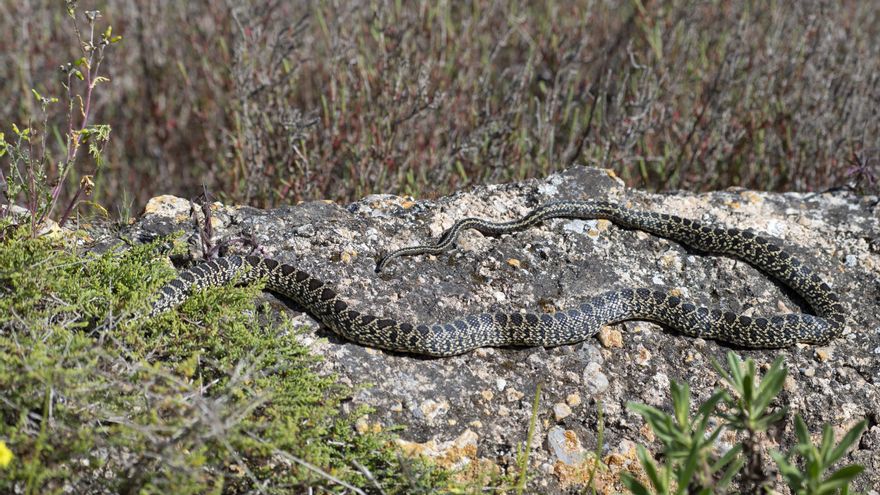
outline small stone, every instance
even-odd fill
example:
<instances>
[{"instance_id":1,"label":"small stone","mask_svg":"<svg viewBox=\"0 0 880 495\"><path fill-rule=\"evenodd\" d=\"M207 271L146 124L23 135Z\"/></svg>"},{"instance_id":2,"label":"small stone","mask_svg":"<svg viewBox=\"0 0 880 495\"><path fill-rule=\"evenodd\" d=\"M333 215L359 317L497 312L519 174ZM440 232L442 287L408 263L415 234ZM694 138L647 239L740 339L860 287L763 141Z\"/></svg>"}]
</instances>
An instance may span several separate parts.
<instances>
[{"instance_id":1,"label":"small stone","mask_svg":"<svg viewBox=\"0 0 880 495\"><path fill-rule=\"evenodd\" d=\"M807 367L803 372L804 376L809 377L814 377L816 373L816 371L814 367Z\"/></svg>"},{"instance_id":2,"label":"small stone","mask_svg":"<svg viewBox=\"0 0 880 495\"><path fill-rule=\"evenodd\" d=\"M507 380L503 378L498 378L496 381L496 386L498 390L498 391L502 391L506 388Z\"/></svg>"},{"instance_id":3,"label":"small stone","mask_svg":"<svg viewBox=\"0 0 880 495\"><path fill-rule=\"evenodd\" d=\"M598 338L603 347L608 348L621 348L623 345L623 339L622 334L620 331L607 326L604 326L599 329Z\"/></svg>"},{"instance_id":4,"label":"small stone","mask_svg":"<svg viewBox=\"0 0 880 495\"><path fill-rule=\"evenodd\" d=\"M638 352L636 359L636 363L641 366L647 366L652 358L652 355L650 351L642 346L639 347Z\"/></svg>"},{"instance_id":5,"label":"small stone","mask_svg":"<svg viewBox=\"0 0 880 495\"><path fill-rule=\"evenodd\" d=\"M507 264L515 268L520 268L521 264L520 260L513 258L511 258L507 260Z\"/></svg>"},{"instance_id":6,"label":"small stone","mask_svg":"<svg viewBox=\"0 0 880 495\"><path fill-rule=\"evenodd\" d=\"M504 293L500 291L494 291L492 294L494 299L498 302L501 303L506 301L506 297Z\"/></svg>"},{"instance_id":7,"label":"small stone","mask_svg":"<svg viewBox=\"0 0 880 495\"><path fill-rule=\"evenodd\" d=\"M662 266L668 270L676 272L683 270L683 263L680 257L676 251L672 250L667 250L660 258L660 262Z\"/></svg>"},{"instance_id":8,"label":"small stone","mask_svg":"<svg viewBox=\"0 0 880 495\"><path fill-rule=\"evenodd\" d=\"M565 464L570 465L576 465L584 460L585 452L575 432L570 430L566 430L558 426L555 426L549 430L547 438L550 449L559 460Z\"/></svg>"},{"instance_id":9,"label":"small stone","mask_svg":"<svg viewBox=\"0 0 880 495\"><path fill-rule=\"evenodd\" d=\"M560 421L572 414L572 410L567 404L563 403L556 403L553 407L554 416L556 421Z\"/></svg>"},{"instance_id":10,"label":"small stone","mask_svg":"<svg viewBox=\"0 0 880 495\"><path fill-rule=\"evenodd\" d=\"M480 392L480 394L485 401L488 402L492 401L494 397L494 393L490 390L485 390Z\"/></svg>"},{"instance_id":11,"label":"small stone","mask_svg":"<svg viewBox=\"0 0 880 495\"><path fill-rule=\"evenodd\" d=\"M475 356L480 358L484 358L491 355L495 352L495 349L490 347L482 347L484 348L479 348L473 351L473 352Z\"/></svg>"},{"instance_id":12,"label":"small stone","mask_svg":"<svg viewBox=\"0 0 880 495\"><path fill-rule=\"evenodd\" d=\"M783 389L790 393L796 393L798 389L797 380L794 379L790 373L785 378L783 385Z\"/></svg>"},{"instance_id":13,"label":"small stone","mask_svg":"<svg viewBox=\"0 0 880 495\"><path fill-rule=\"evenodd\" d=\"M355 251L351 250L344 250L340 255L340 261L343 263L350 264L352 260L357 254Z\"/></svg>"},{"instance_id":14,"label":"small stone","mask_svg":"<svg viewBox=\"0 0 880 495\"><path fill-rule=\"evenodd\" d=\"M590 395L600 394L608 389L609 383L607 376L601 371L601 367L598 363L592 362L587 365L583 373L583 383Z\"/></svg>"},{"instance_id":15,"label":"small stone","mask_svg":"<svg viewBox=\"0 0 880 495\"><path fill-rule=\"evenodd\" d=\"M404 454L409 457L414 457L422 455L430 455L436 453L437 449L436 441L432 440L422 443L405 440L401 438L398 438L394 441Z\"/></svg>"},{"instance_id":16,"label":"small stone","mask_svg":"<svg viewBox=\"0 0 880 495\"><path fill-rule=\"evenodd\" d=\"M144 216L155 215L169 218L173 218L179 221L183 221L187 219L190 206L190 202L188 200L170 195L162 195L150 199L144 208Z\"/></svg>"},{"instance_id":17,"label":"small stone","mask_svg":"<svg viewBox=\"0 0 880 495\"><path fill-rule=\"evenodd\" d=\"M569 406L574 407L576 407L581 404L582 401L580 395L576 393L571 393L573 394L569 394L566 398L566 402Z\"/></svg>"},{"instance_id":18,"label":"small stone","mask_svg":"<svg viewBox=\"0 0 880 495\"><path fill-rule=\"evenodd\" d=\"M316 230L314 226L310 223L297 227L294 231L296 235L301 237L308 238L312 237L316 234Z\"/></svg>"},{"instance_id":19,"label":"small stone","mask_svg":"<svg viewBox=\"0 0 880 495\"><path fill-rule=\"evenodd\" d=\"M827 348L817 348L815 352L816 354L816 358L821 362L826 362L832 359L833 355L830 349L826 347Z\"/></svg>"},{"instance_id":20,"label":"small stone","mask_svg":"<svg viewBox=\"0 0 880 495\"><path fill-rule=\"evenodd\" d=\"M604 358L601 349L597 346L590 343L585 343L581 349L577 351L577 353L582 361L587 362L595 362L601 365L604 363Z\"/></svg>"},{"instance_id":21,"label":"small stone","mask_svg":"<svg viewBox=\"0 0 880 495\"><path fill-rule=\"evenodd\" d=\"M646 423L638 430L644 439L648 442L653 442L656 438L654 433L651 427Z\"/></svg>"},{"instance_id":22,"label":"small stone","mask_svg":"<svg viewBox=\"0 0 880 495\"><path fill-rule=\"evenodd\" d=\"M592 230L596 230L593 227L597 221L593 220L587 220L575 219L567 222L563 225L563 230L570 232L579 233ZM596 234L598 235L598 231Z\"/></svg>"},{"instance_id":23,"label":"small stone","mask_svg":"<svg viewBox=\"0 0 880 495\"><path fill-rule=\"evenodd\" d=\"M429 399L420 404L419 409L425 419L428 423L432 423L434 419L447 413L449 409L449 403L443 399L439 402Z\"/></svg>"},{"instance_id":24,"label":"small stone","mask_svg":"<svg viewBox=\"0 0 880 495\"><path fill-rule=\"evenodd\" d=\"M514 388L508 388L505 393L506 395L507 401L511 402L515 402L521 400L525 394L519 391Z\"/></svg>"}]
</instances>

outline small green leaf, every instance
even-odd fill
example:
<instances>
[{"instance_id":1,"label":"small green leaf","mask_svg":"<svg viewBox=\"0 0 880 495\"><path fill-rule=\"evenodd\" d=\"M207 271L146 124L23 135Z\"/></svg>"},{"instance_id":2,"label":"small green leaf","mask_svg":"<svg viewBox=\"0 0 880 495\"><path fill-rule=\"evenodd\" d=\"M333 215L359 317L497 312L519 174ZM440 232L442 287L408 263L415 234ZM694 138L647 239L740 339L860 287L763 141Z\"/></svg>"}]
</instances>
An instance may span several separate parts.
<instances>
[{"instance_id":1,"label":"small green leaf","mask_svg":"<svg viewBox=\"0 0 880 495\"><path fill-rule=\"evenodd\" d=\"M689 385L685 382L680 382L672 381L670 385L670 394L672 398L675 417L679 425L684 425L688 424L688 415L690 403L690 394Z\"/></svg>"},{"instance_id":2,"label":"small green leaf","mask_svg":"<svg viewBox=\"0 0 880 495\"><path fill-rule=\"evenodd\" d=\"M827 458L829 464L832 464L841 458L851 446L855 443L866 428L867 424L866 420L862 420L846 433L835 448L828 454Z\"/></svg>"},{"instance_id":3,"label":"small green leaf","mask_svg":"<svg viewBox=\"0 0 880 495\"><path fill-rule=\"evenodd\" d=\"M781 358L777 358L761 382L754 400L754 412L759 415L768 407L770 402L776 397L782 388L785 379L787 375L787 369L781 366Z\"/></svg>"},{"instance_id":4,"label":"small green leaf","mask_svg":"<svg viewBox=\"0 0 880 495\"><path fill-rule=\"evenodd\" d=\"M736 457L733 462L719 479L716 484L716 488L721 492L729 485L733 478L741 469L745 465L745 460L741 457Z\"/></svg>"},{"instance_id":5,"label":"small green leaf","mask_svg":"<svg viewBox=\"0 0 880 495\"><path fill-rule=\"evenodd\" d=\"M846 486L860 474L864 471L864 467L857 464L853 464L840 468L822 482L820 486L821 489L838 490Z\"/></svg>"},{"instance_id":6,"label":"small green leaf","mask_svg":"<svg viewBox=\"0 0 880 495\"><path fill-rule=\"evenodd\" d=\"M643 446L639 445L637 448L637 456L644 470L646 475L654 486L658 493L668 493L668 488L666 482L665 477L661 475L654 460L648 452Z\"/></svg>"},{"instance_id":7,"label":"small green leaf","mask_svg":"<svg viewBox=\"0 0 880 495\"><path fill-rule=\"evenodd\" d=\"M780 474L787 479L790 487L794 490L799 488L800 484L798 480L802 480L803 476L799 469L788 461L784 455L778 451L773 450L769 453L776 463L779 469Z\"/></svg>"},{"instance_id":8,"label":"small green leaf","mask_svg":"<svg viewBox=\"0 0 880 495\"><path fill-rule=\"evenodd\" d=\"M629 491L635 495L652 495L648 488L646 487L637 480L629 473L625 472L621 478L624 485Z\"/></svg>"},{"instance_id":9,"label":"small green leaf","mask_svg":"<svg viewBox=\"0 0 880 495\"><path fill-rule=\"evenodd\" d=\"M728 382L737 393L741 395L743 394L743 389L742 362L740 357L730 350L727 354L727 360L730 374Z\"/></svg>"},{"instance_id":10,"label":"small green leaf","mask_svg":"<svg viewBox=\"0 0 880 495\"><path fill-rule=\"evenodd\" d=\"M679 467L679 471L677 479L678 487L677 493L682 494L686 493L690 481L694 479L700 460L699 446L697 442L694 442L691 447L685 460L684 465Z\"/></svg>"},{"instance_id":11,"label":"small green leaf","mask_svg":"<svg viewBox=\"0 0 880 495\"><path fill-rule=\"evenodd\" d=\"M795 431L797 439L799 444L807 445L811 443L809 432L805 423L800 415L795 415Z\"/></svg>"},{"instance_id":12,"label":"small green leaf","mask_svg":"<svg viewBox=\"0 0 880 495\"><path fill-rule=\"evenodd\" d=\"M724 466L736 459L742 450L742 446L743 445L739 444L734 447L728 450L725 455L720 458L712 465L711 470L712 472L716 472L721 470Z\"/></svg>"}]
</instances>

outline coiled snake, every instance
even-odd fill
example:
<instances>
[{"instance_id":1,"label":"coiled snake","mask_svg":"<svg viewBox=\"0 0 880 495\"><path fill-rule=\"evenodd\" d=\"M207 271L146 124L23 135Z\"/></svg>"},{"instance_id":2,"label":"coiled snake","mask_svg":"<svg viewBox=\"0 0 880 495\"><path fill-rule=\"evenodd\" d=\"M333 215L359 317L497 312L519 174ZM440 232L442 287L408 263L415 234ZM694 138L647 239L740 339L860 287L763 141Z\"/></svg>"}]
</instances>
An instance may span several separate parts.
<instances>
[{"instance_id":1,"label":"coiled snake","mask_svg":"<svg viewBox=\"0 0 880 495\"><path fill-rule=\"evenodd\" d=\"M636 211L614 203L599 201L559 201L540 206L518 220L506 222L492 222L477 218L466 218L455 223L435 245L404 248L390 253L378 262L377 272L395 257L441 252L453 245L461 231L469 229L496 235L520 230L551 218L607 219L622 226L641 230L677 241L703 252L729 255L742 259L796 291L818 315L796 313L757 317L702 307L665 292L644 288L613 290L594 297L572 308L551 313L501 312L474 314L443 323L415 324L368 314L352 309L329 285L294 266L259 256L232 256L204 262L185 271L162 288L150 314L154 315L170 310L184 301L192 290L232 282L246 283L264 279L266 289L289 297L342 337L367 346L434 356L456 355L484 346L553 346L579 342L595 334L601 326L628 320L647 320L664 324L686 335L722 341L746 347L784 347L799 342L823 344L839 336L845 327L845 310L837 295L816 273L771 240L748 231L704 225L696 221L667 214Z\"/></svg>"}]
</instances>

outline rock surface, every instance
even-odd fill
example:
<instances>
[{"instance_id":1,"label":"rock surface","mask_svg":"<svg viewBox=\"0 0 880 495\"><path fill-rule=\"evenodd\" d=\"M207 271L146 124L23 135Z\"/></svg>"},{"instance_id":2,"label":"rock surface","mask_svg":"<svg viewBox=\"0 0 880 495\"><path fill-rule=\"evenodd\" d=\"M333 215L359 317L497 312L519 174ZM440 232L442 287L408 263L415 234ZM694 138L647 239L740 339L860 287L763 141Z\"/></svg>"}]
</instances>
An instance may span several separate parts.
<instances>
[{"instance_id":1,"label":"rock surface","mask_svg":"<svg viewBox=\"0 0 880 495\"><path fill-rule=\"evenodd\" d=\"M605 170L580 167L537 181L480 187L434 201L414 201L390 195L373 195L346 206L320 201L270 210L212 205L215 240L252 236L264 254L292 263L333 284L356 307L406 321L426 323L489 310L549 310L571 306L605 290L639 286L673 288L702 304L763 314L806 309L793 293L739 260L700 254L674 242L600 221L557 219L520 233L493 238L472 231L463 234L457 250L435 257L425 256L396 259L383 275L373 272L378 255L396 248L429 242L460 218L514 219L546 201L565 199L605 199L625 203L636 209L658 211L752 230L781 239L789 250L815 269L851 305L851 321L845 336L824 347L800 345L782 350L735 350L765 366L782 353L790 374L777 403L803 416L814 434L827 422L839 433L866 417L870 426L846 460L866 466L856 486L863 491L880 485L880 236L880 208L876 197L858 197L848 193L780 194L733 190L704 194L651 194L628 188ZM625 408L629 400L669 409L669 381L688 381L695 400L705 400L720 383L709 360L723 360L729 346L688 337L650 323L632 322L610 327L582 343L552 348L489 348L450 358L432 359L375 350L341 340L288 301L266 294L267 300L311 327L303 336L314 352L324 356L322 373L336 373L344 382L359 385L348 406L367 404L376 410L361 422L364 428L406 425L400 436L403 449L432 455L450 467L494 463L502 469L516 469L516 452L526 438L537 384L542 383L535 435L529 460L533 475L528 491L562 493L583 478L584 462L593 462L587 451L596 450L598 407L603 410L605 428L602 454L612 473L635 465L634 444L657 445L641 418ZM183 230L197 240L186 200L165 196L153 199L134 229L160 234ZM769 440L786 451L794 440L791 420ZM610 475L601 491L621 489Z\"/></svg>"}]
</instances>

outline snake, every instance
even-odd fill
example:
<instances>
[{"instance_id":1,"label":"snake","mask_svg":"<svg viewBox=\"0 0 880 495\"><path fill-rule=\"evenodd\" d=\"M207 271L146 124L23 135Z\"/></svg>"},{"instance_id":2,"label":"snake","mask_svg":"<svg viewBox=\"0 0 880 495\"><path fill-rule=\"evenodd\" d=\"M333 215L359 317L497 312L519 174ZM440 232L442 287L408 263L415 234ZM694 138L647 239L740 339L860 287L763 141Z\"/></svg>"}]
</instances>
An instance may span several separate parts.
<instances>
[{"instance_id":1,"label":"snake","mask_svg":"<svg viewBox=\"0 0 880 495\"><path fill-rule=\"evenodd\" d=\"M592 200L546 202L515 221L495 222L480 218L465 218L457 221L433 244L405 247L389 253L379 259L375 270L382 271L397 257L442 253L454 246L460 233L469 229L495 236L519 231L554 218L606 219L624 228L639 230L679 242L700 252L730 256L744 261L793 290L810 306L815 314L799 313L753 316L700 305L682 298L675 292L642 287L606 291L572 307L551 312L513 311L484 312L435 323L412 323L357 310L329 284L294 265L257 255L230 256L204 261L183 272L160 289L149 314L155 316L170 311L187 299L193 291L231 283L246 284L263 280L265 289L288 297L343 338L366 346L427 356L453 356L483 347L524 346L550 347L581 342L596 334L602 327L630 320L643 320L659 323L687 336L713 340L747 348L782 348L798 343L825 344L841 335L846 324L847 312L838 295L819 275L774 240L751 231L709 224L664 213L636 210L615 202Z\"/></svg>"}]
</instances>

